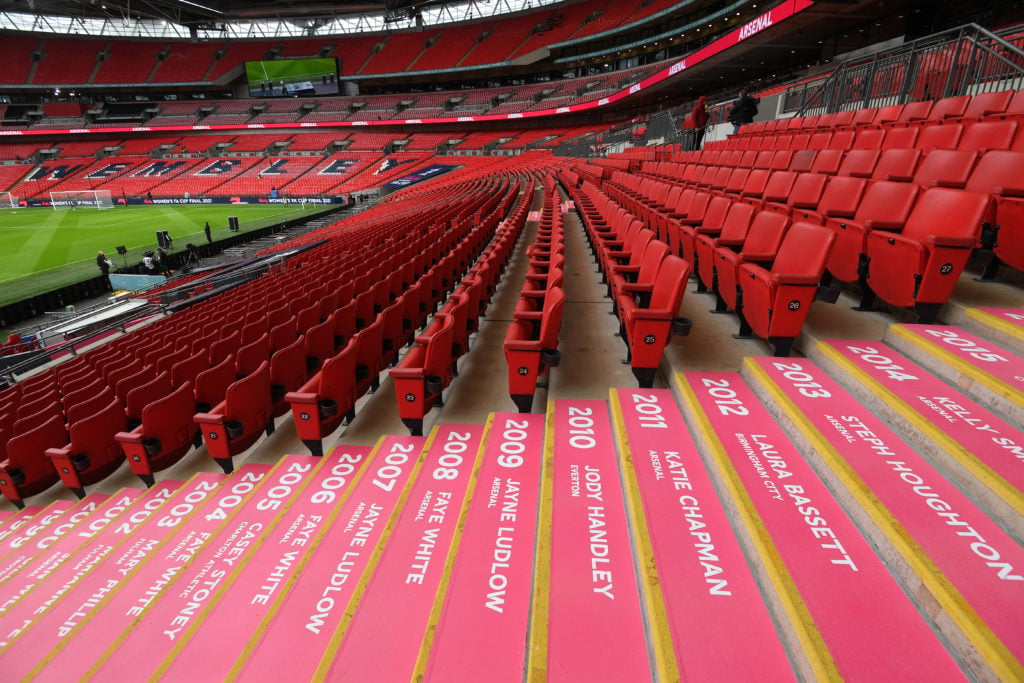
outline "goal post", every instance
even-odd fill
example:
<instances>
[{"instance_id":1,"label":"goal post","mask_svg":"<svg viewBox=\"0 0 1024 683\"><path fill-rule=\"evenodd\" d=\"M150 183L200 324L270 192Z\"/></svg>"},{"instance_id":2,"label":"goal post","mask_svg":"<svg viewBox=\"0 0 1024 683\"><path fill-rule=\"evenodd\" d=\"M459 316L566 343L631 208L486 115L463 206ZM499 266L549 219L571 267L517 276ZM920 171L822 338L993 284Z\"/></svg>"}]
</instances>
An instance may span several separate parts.
<instances>
[{"instance_id":1,"label":"goal post","mask_svg":"<svg viewBox=\"0 0 1024 683\"><path fill-rule=\"evenodd\" d=\"M10 192L0 192L0 209L15 209L19 207L18 198Z\"/></svg>"},{"instance_id":2,"label":"goal post","mask_svg":"<svg viewBox=\"0 0 1024 683\"><path fill-rule=\"evenodd\" d=\"M113 208L114 204L109 190L84 190L80 191L50 191L51 206L55 210L71 209L80 207L102 209Z\"/></svg>"}]
</instances>

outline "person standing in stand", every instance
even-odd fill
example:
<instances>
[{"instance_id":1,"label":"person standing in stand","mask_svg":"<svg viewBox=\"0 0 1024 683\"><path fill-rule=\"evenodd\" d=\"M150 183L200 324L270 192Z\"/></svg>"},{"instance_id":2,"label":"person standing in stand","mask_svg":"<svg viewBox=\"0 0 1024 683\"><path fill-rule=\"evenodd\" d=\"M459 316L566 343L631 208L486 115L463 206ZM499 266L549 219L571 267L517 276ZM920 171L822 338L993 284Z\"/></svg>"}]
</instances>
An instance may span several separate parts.
<instances>
[{"instance_id":1,"label":"person standing in stand","mask_svg":"<svg viewBox=\"0 0 1024 683\"><path fill-rule=\"evenodd\" d=\"M748 94L747 90L744 89L739 92L739 98L734 104L727 119L734 125L733 134L736 134L741 126L747 124L752 123L758 112L758 101Z\"/></svg>"},{"instance_id":2,"label":"person standing in stand","mask_svg":"<svg viewBox=\"0 0 1024 683\"><path fill-rule=\"evenodd\" d=\"M700 151L708 122L708 116L706 102L707 98L704 96L700 96L691 114L691 120L695 131L694 136L694 145L693 149Z\"/></svg>"},{"instance_id":3,"label":"person standing in stand","mask_svg":"<svg viewBox=\"0 0 1024 683\"><path fill-rule=\"evenodd\" d=\"M107 284L109 285L109 272L111 267L113 267L113 262L106 258L105 253L100 249L96 258L96 262Z\"/></svg>"},{"instance_id":4,"label":"person standing in stand","mask_svg":"<svg viewBox=\"0 0 1024 683\"><path fill-rule=\"evenodd\" d=\"M212 240L211 227L208 221L205 221L204 232L208 243L212 244Z\"/></svg>"}]
</instances>

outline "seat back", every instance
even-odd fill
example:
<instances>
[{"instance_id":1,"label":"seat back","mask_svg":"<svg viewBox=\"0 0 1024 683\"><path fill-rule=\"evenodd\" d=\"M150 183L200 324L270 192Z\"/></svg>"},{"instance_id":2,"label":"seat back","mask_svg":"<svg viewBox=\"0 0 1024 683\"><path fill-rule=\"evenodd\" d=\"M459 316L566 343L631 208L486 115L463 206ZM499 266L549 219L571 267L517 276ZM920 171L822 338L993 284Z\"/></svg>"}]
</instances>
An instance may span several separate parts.
<instances>
[{"instance_id":1,"label":"seat back","mask_svg":"<svg viewBox=\"0 0 1024 683\"><path fill-rule=\"evenodd\" d=\"M271 387L269 367L269 361L264 361L253 373L230 384L227 388L224 401L224 413L225 421L241 421L246 428L246 432L263 428L271 416Z\"/></svg>"},{"instance_id":2,"label":"seat back","mask_svg":"<svg viewBox=\"0 0 1024 683\"><path fill-rule=\"evenodd\" d=\"M921 159L922 154L919 150L912 148L904 149L887 149L882 152L871 176L871 180L886 180L906 182L913 180L914 174Z\"/></svg>"},{"instance_id":3,"label":"seat back","mask_svg":"<svg viewBox=\"0 0 1024 683\"><path fill-rule=\"evenodd\" d=\"M914 177L914 182L923 187L939 186L944 187L964 187L977 160L977 153L969 150L933 150L925 156Z\"/></svg>"},{"instance_id":4,"label":"seat back","mask_svg":"<svg viewBox=\"0 0 1024 683\"><path fill-rule=\"evenodd\" d=\"M268 333L263 332L262 335L251 343L239 348L236 357L236 376L243 377L250 374L264 361L268 360L270 356L270 339Z\"/></svg>"},{"instance_id":5,"label":"seat back","mask_svg":"<svg viewBox=\"0 0 1024 683\"><path fill-rule=\"evenodd\" d=\"M539 340L542 349L555 349L558 345L558 335L560 330L565 298L565 294L561 287L552 287L545 297L542 319L540 327ZM667 245L659 242L652 242L652 244L661 244L667 254Z\"/></svg>"},{"instance_id":6,"label":"seat back","mask_svg":"<svg viewBox=\"0 0 1024 683\"><path fill-rule=\"evenodd\" d=\"M994 150L983 155L973 170L965 188L969 191L995 195L1020 197L1024 195L1024 179L1021 175L1021 171L1024 167L1024 152L1001 150Z\"/></svg>"},{"instance_id":7,"label":"seat back","mask_svg":"<svg viewBox=\"0 0 1024 683\"><path fill-rule=\"evenodd\" d=\"M768 202L785 203L789 198L798 175L796 172L787 170L779 170L773 172L769 178L761 198Z\"/></svg>"},{"instance_id":8,"label":"seat back","mask_svg":"<svg viewBox=\"0 0 1024 683\"><path fill-rule=\"evenodd\" d=\"M52 416L41 424L10 439L7 444L7 465L0 470L0 488L8 498L17 499L42 490L57 480L58 475L51 459L45 456L45 451L49 448L63 448L68 442L68 434L62 416ZM22 495L13 495L18 491Z\"/></svg>"},{"instance_id":9,"label":"seat back","mask_svg":"<svg viewBox=\"0 0 1024 683\"><path fill-rule=\"evenodd\" d=\"M174 364L171 368L171 382L173 387L178 387L187 382L194 384L198 375L205 370L210 369L209 357L209 353L207 349L200 349L190 356Z\"/></svg>"},{"instance_id":10,"label":"seat back","mask_svg":"<svg viewBox=\"0 0 1024 683\"><path fill-rule=\"evenodd\" d=\"M113 436L119 432L124 431L127 423L124 411L119 401L113 400L98 412L72 423L69 430L71 451L72 455L86 455L89 459L89 465L87 469L78 473L84 480L86 473L96 470L113 461L123 459L123 452Z\"/></svg>"},{"instance_id":11,"label":"seat back","mask_svg":"<svg viewBox=\"0 0 1024 683\"><path fill-rule=\"evenodd\" d=\"M929 120L938 121L950 118L958 118L963 117L972 99L968 94L963 96L947 97L937 100L928 116Z\"/></svg>"},{"instance_id":12,"label":"seat back","mask_svg":"<svg viewBox=\"0 0 1024 683\"><path fill-rule=\"evenodd\" d=\"M172 389L170 374L165 371L154 376L147 382L143 383L128 391L125 400L125 410L128 421L136 423L141 420L142 412L145 406L170 393Z\"/></svg>"},{"instance_id":13,"label":"seat back","mask_svg":"<svg viewBox=\"0 0 1024 683\"><path fill-rule=\"evenodd\" d=\"M142 409L142 430L145 438L157 439L162 443L164 451L170 450L175 446L191 443L195 429L193 418L195 411L195 402L193 388L191 382L186 382L170 393L152 402Z\"/></svg>"},{"instance_id":14,"label":"seat back","mask_svg":"<svg viewBox=\"0 0 1024 683\"><path fill-rule=\"evenodd\" d=\"M828 181L816 210L824 217L852 217L858 208L867 184L866 179L846 176L834 176Z\"/></svg>"},{"instance_id":15,"label":"seat back","mask_svg":"<svg viewBox=\"0 0 1024 683\"><path fill-rule=\"evenodd\" d=\"M1005 150L1011 147L1018 128L1018 122L1013 120L998 120L996 121L983 121L971 124L967 128L959 142L958 149L978 151L991 150Z\"/></svg>"},{"instance_id":16,"label":"seat back","mask_svg":"<svg viewBox=\"0 0 1024 683\"><path fill-rule=\"evenodd\" d=\"M65 419L68 424L72 424L92 415L99 411L113 400L118 399L112 388L104 386L102 390L82 399L74 403L68 403L65 408Z\"/></svg>"},{"instance_id":17,"label":"seat back","mask_svg":"<svg viewBox=\"0 0 1024 683\"><path fill-rule=\"evenodd\" d=\"M213 364L218 364L226 358L232 356L238 349L241 345L241 335L240 331L235 331L210 345L210 362Z\"/></svg>"},{"instance_id":18,"label":"seat back","mask_svg":"<svg viewBox=\"0 0 1024 683\"><path fill-rule=\"evenodd\" d=\"M273 353L270 359L270 367L271 383L277 387L283 387L285 391L292 391L302 386L308 376L307 371L304 341L303 337L297 337L291 344Z\"/></svg>"},{"instance_id":19,"label":"seat back","mask_svg":"<svg viewBox=\"0 0 1024 683\"><path fill-rule=\"evenodd\" d=\"M981 93L974 95L963 114L963 118L976 118L999 114L1005 112L1013 97L1016 91L1012 90L1006 90L995 92Z\"/></svg>"},{"instance_id":20,"label":"seat back","mask_svg":"<svg viewBox=\"0 0 1024 683\"><path fill-rule=\"evenodd\" d=\"M673 255L669 255L663 260L651 294L649 309L654 310L668 310L673 317L678 313L684 296L691 269L691 265L684 260Z\"/></svg>"},{"instance_id":21,"label":"seat back","mask_svg":"<svg viewBox=\"0 0 1024 683\"><path fill-rule=\"evenodd\" d=\"M293 315L269 330L269 340L271 353L290 345L295 340L298 335L297 328L297 318Z\"/></svg>"},{"instance_id":22,"label":"seat back","mask_svg":"<svg viewBox=\"0 0 1024 683\"><path fill-rule=\"evenodd\" d=\"M901 123L908 123L927 119L934 105L932 100L922 100L905 104L897 117L895 121Z\"/></svg>"},{"instance_id":23,"label":"seat back","mask_svg":"<svg viewBox=\"0 0 1024 683\"><path fill-rule=\"evenodd\" d=\"M795 209L812 210L818 206L825 189L829 176L816 173L799 173L794 182L789 198L788 204Z\"/></svg>"},{"instance_id":24,"label":"seat back","mask_svg":"<svg viewBox=\"0 0 1024 683\"><path fill-rule=\"evenodd\" d=\"M963 126L959 124L940 124L936 123L924 126L918 136L916 147L926 152L936 149L956 149L963 134Z\"/></svg>"},{"instance_id":25,"label":"seat back","mask_svg":"<svg viewBox=\"0 0 1024 683\"><path fill-rule=\"evenodd\" d=\"M929 236L959 237L980 237L982 223L989 210L990 197L980 193L963 191L947 188L929 188L922 194L902 232L902 236L926 243Z\"/></svg>"},{"instance_id":26,"label":"seat back","mask_svg":"<svg viewBox=\"0 0 1024 683\"><path fill-rule=\"evenodd\" d=\"M788 217L780 212L770 211L759 211L754 217L740 253L748 254L758 260L765 257L776 255L789 223Z\"/></svg>"},{"instance_id":27,"label":"seat back","mask_svg":"<svg viewBox=\"0 0 1024 683\"><path fill-rule=\"evenodd\" d=\"M722 229L718 238L720 242L731 244L739 244L744 240L749 230L756 209L753 205L741 202L733 202L730 206L722 225Z\"/></svg>"},{"instance_id":28,"label":"seat back","mask_svg":"<svg viewBox=\"0 0 1024 683\"><path fill-rule=\"evenodd\" d=\"M876 165L881 152L877 149L853 149L845 156L837 174L844 176L849 176L863 178L870 178Z\"/></svg>"},{"instance_id":29,"label":"seat back","mask_svg":"<svg viewBox=\"0 0 1024 683\"><path fill-rule=\"evenodd\" d=\"M195 395L197 407L200 412L206 412L221 402L224 398L227 387L235 380L234 356L229 354L216 365L201 372L195 377Z\"/></svg>"},{"instance_id":30,"label":"seat back","mask_svg":"<svg viewBox=\"0 0 1024 683\"><path fill-rule=\"evenodd\" d=\"M872 229L899 229L905 224L913 209L919 193L919 186L914 184L886 181L879 181L870 184L854 217L855 221L863 225L869 222Z\"/></svg>"},{"instance_id":31,"label":"seat back","mask_svg":"<svg viewBox=\"0 0 1024 683\"><path fill-rule=\"evenodd\" d=\"M320 371L319 384L319 394L322 399L327 398L334 400L340 405L346 405L346 398L354 393L356 382L355 368L356 362L356 340L353 339L337 354L325 361Z\"/></svg>"},{"instance_id":32,"label":"seat back","mask_svg":"<svg viewBox=\"0 0 1024 683\"><path fill-rule=\"evenodd\" d=\"M159 356L156 360L155 364L157 372L170 372L175 364L189 357L190 351L188 347L184 346Z\"/></svg>"},{"instance_id":33,"label":"seat back","mask_svg":"<svg viewBox=\"0 0 1024 683\"><path fill-rule=\"evenodd\" d=\"M454 361L453 354L453 345L456 335L457 316L440 312L435 318L441 318L441 325L430 337L426 345L423 372L424 376L430 376L447 377Z\"/></svg>"},{"instance_id":34,"label":"seat back","mask_svg":"<svg viewBox=\"0 0 1024 683\"><path fill-rule=\"evenodd\" d=\"M311 327L305 334L305 353L315 367L334 354L334 322L332 318Z\"/></svg>"},{"instance_id":35,"label":"seat back","mask_svg":"<svg viewBox=\"0 0 1024 683\"><path fill-rule=\"evenodd\" d=\"M824 272L831 248L835 240L835 233L827 227L807 221L798 221L788 229L771 268L772 274L785 275L816 275L819 279Z\"/></svg>"},{"instance_id":36,"label":"seat back","mask_svg":"<svg viewBox=\"0 0 1024 683\"><path fill-rule=\"evenodd\" d=\"M828 175L835 175L838 171L844 155L844 150L836 149L819 150L815 156L811 171L814 173L822 173Z\"/></svg>"}]
</instances>

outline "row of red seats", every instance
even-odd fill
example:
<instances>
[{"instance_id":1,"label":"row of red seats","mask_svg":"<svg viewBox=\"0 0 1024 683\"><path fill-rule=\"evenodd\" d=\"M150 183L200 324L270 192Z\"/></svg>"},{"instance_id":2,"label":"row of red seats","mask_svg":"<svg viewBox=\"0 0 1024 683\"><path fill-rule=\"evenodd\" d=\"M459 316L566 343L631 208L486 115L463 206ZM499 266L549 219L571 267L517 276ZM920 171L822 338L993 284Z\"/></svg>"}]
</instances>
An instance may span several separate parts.
<instances>
[{"instance_id":1,"label":"row of red seats","mask_svg":"<svg viewBox=\"0 0 1024 683\"><path fill-rule=\"evenodd\" d=\"M394 382L399 417L413 436L422 435L424 417L434 405L442 405L444 390L458 373L458 359L469 351L469 336L478 329L478 319L484 313L523 227L529 199L521 199L517 208L498 226L493 238L479 254L475 262L421 335L417 336L408 353L389 373ZM533 180L526 184L525 197L532 196ZM478 234L489 236L490 229Z\"/></svg>"},{"instance_id":2,"label":"row of red seats","mask_svg":"<svg viewBox=\"0 0 1024 683\"><path fill-rule=\"evenodd\" d=\"M558 178L569 190L583 221L587 236L605 278L609 285L615 311L620 321L620 333L627 345L627 359L640 386L647 388L652 386L664 349L673 334L684 336L690 333L691 322L678 316L692 268L691 262L669 253L669 245L643 226L635 216L613 201L596 185L572 172L562 172Z\"/></svg>"},{"instance_id":3,"label":"row of red seats","mask_svg":"<svg viewBox=\"0 0 1024 683\"><path fill-rule=\"evenodd\" d=\"M563 216L554 177L547 174L543 180L544 198L536 238L526 251L529 262L524 284L503 344L508 371L507 375L510 396L520 412L531 412L537 384L540 377L559 364L558 338L560 331L565 298L562 286L564 278L564 239Z\"/></svg>"}]
</instances>

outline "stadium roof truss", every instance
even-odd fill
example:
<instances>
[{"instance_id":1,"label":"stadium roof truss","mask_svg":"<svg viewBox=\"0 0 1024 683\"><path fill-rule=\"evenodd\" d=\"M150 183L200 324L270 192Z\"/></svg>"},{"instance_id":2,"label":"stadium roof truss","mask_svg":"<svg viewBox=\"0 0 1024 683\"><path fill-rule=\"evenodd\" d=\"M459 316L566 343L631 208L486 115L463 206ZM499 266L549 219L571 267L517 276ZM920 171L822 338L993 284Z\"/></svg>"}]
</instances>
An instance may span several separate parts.
<instances>
[{"instance_id":1,"label":"stadium roof truss","mask_svg":"<svg viewBox=\"0 0 1024 683\"><path fill-rule=\"evenodd\" d=\"M276 2L272 0L250 0L244 3L221 0L93 0L89 2L70 2L63 0L0 0L0 30L115 37L219 40L330 36L416 28L420 26L456 23L512 13L557 4L562 0L365 0L361 2Z\"/></svg>"}]
</instances>

